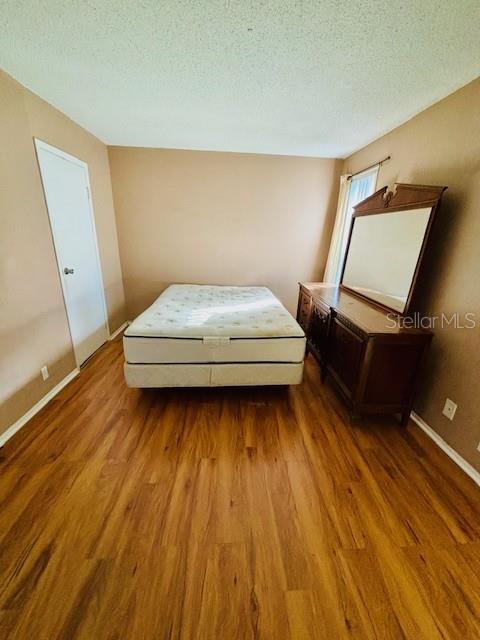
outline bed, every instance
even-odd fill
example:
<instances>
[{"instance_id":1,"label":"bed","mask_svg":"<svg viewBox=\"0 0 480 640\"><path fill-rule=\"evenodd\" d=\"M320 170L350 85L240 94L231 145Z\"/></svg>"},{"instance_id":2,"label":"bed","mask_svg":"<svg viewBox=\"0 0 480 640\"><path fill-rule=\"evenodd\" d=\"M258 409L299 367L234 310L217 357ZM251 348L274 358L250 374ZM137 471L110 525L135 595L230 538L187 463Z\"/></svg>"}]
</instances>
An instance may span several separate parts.
<instances>
[{"instance_id":1,"label":"bed","mask_svg":"<svg viewBox=\"0 0 480 640\"><path fill-rule=\"evenodd\" d=\"M124 369L127 386L134 387L232 386L255 385L286 385L299 384L302 379L306 339L301 327L267 287L246 287L175 284L168 287L152 305L132 322L124 333L123 342L125 361Z\"/></svg>"}]
</instances>

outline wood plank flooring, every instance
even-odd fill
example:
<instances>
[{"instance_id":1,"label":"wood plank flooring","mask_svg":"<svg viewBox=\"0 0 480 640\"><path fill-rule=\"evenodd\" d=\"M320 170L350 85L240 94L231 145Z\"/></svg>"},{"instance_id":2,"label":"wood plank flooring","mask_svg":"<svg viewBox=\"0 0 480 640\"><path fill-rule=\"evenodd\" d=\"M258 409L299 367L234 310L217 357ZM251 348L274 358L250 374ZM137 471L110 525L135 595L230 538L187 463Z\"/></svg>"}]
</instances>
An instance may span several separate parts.
<instances>
[{"instance_id":1,"label":"wood plank flooring","mask_svg":"<svg viewBox=\"0 0 480 640\"><path fill-rule=\"evenodd\" d=\"M55 640L273 639L480 639L480 490L414 424L405 429L387 418L350 424L344 408L328 384L321 385L316 363L308 358L304 383L297 388L231 389L128 390L123 381L121 342L117 340L101 349L74 380L0 451L0 638Z\"/></svg>"}]
</instances>

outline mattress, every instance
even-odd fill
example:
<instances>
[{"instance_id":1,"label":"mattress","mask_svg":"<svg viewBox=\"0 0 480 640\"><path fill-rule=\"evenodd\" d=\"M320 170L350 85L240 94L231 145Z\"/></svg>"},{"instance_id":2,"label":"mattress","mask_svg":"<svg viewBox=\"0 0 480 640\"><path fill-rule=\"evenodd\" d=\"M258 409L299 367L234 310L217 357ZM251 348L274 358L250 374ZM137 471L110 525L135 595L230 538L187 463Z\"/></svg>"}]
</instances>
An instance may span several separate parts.
<instances>
[{"instance_id":1,"label":"mattress","mask_svg":"<svg viewBox=\"0 0 480 640\"><path fill-rule=\"evenodd\" d=\"M258 363L303 363L306 339L303 330L270 290L264 287L247 287L188 285L170 285L148 309L132 322L124 334L123 344L126 362L130 364Z\"/></svg>"}]
</instances>

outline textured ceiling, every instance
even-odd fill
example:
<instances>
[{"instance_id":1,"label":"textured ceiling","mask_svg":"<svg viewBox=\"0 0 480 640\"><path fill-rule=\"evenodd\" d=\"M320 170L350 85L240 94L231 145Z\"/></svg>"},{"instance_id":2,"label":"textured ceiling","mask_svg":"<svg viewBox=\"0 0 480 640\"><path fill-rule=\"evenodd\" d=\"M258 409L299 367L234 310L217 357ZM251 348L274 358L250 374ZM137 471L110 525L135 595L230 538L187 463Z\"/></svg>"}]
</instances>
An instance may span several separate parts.
<instances>
[{"instance_id":1,"label":"textured ceiling","mask_svg":"<svg viewBox=\"0 0 480 640\"><path fill-rule=\"evenodd\" d=\"M343 157L480 75L480 3L476 0L335 1L165 0L58 1L1 0L0 65L15 78L109 144Z\"/></svg>"}]
</instances>

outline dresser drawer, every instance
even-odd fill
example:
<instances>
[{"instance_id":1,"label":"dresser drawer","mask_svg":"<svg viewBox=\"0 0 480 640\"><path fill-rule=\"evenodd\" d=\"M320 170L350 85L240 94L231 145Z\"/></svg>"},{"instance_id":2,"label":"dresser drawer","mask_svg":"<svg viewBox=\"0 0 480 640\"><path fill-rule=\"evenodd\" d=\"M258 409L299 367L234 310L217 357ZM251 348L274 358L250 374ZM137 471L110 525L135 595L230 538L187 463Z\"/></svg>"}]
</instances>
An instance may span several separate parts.
<instances>
[{"instance_id":1,"label":"dresser drawer","mask_svg":"<svg viewBox=\"0 0 480 640\"><path fill-rule=\"evenodd\" d=\"M325 309L313 300L309 326L308 337L312 347L318 354L324 356L327 340L328 332L329 310Z\"/></svg>"},{"instance_id":2,"label":"dresser drawer","mask_svg":"<svg viewBox=\"0 0 480 640\"><path fill-rule=\"evenodd\" d=\"M307 332L309 327L311 307L311 297L304 292L300 290L299 296L297 312L297 320L301 327Z\"/></svg>"},{"instance_id":3,"label":"dresser drawer","mask_svg":"<svg viewBox=\"0 0 480 640\"><path fill-rule=\"evenodd\" d=\"M354 394L356 383L358 382L360 366L365 345L365 340L339 321L337 317L332 318L328 339L328 351L330 368L348 392L350 396Z\"/></svg>"}]
</instances>

